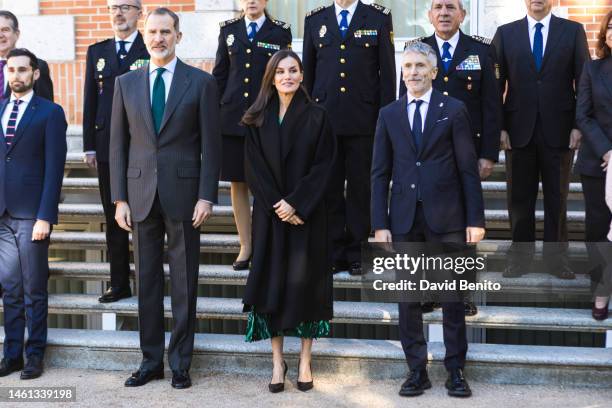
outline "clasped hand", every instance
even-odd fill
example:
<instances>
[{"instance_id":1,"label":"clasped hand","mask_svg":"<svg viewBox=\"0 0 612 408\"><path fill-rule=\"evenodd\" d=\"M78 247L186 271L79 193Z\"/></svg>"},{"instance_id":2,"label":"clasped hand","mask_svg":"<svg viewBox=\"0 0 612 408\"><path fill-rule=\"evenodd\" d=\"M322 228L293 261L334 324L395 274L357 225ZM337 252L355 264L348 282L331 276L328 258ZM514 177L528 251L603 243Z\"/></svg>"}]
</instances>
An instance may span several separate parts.
<instances>
[{"instance_id":1,"label":"clasped hand","mask_svg":"<svg viewBox=\"0 0 612 408\"><path fill-rule=\"evenodd\" d=\"M282 221L287 222L293 225L303 225L304 223L302 219L297 215L295 209L283 199L282 199L273 206L277 215Z\"/></svg>"}]
</instances>

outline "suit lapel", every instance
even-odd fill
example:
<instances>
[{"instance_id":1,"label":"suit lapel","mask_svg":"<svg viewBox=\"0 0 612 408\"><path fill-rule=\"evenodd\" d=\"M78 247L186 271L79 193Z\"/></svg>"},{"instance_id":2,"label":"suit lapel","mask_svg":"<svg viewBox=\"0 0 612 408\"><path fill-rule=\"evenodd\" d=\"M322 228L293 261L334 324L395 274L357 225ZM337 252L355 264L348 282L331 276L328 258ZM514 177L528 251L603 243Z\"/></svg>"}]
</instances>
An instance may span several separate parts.
<instances>
[{"instance_id":1,"label":"suit lapel","mask_svg":"<svg viewBox=\"0 0 612 408\"><path fill-rule=\"evenodd\" d=\"M425 147L430 143L432 138L431 131L434 125L440 116L444 109L444 103L442 95L437 91L433 89L430 100L425 120L425 124L423 134L423 140L421 144L420 152L424 151Z\"/></svg>"},{"instance_id":2,"label":"suit lapel","mask_svg":"<svg viewBox=\"0 0 612 408\"><path fill-rule=\"evenodd\" d=\"M332 3L332 5L328 7L324 12L324 18L325 24L327 31L341 41L343 40L342 36L340 32L339 26L335 12L335 7Z\"/></svg>"},{"instance_id":3,"label":"suit lapel","mask_svg":"<svg viewBox=\"0 0 612 408\"><path fill-rule=\"evenodd\" d=\"M398 123L401 131L402 137L407 138L409 144L412 150L416 153L416 146L414 142L414 138L411 129L408 117L407 100L407 94L403 94L405 95L400 99L396 105L394 114L392 116L400 119L399 120Z\"/></svg>"},{"instance_id":4,"label":"suit lapel","mask_svg":"<svg viewBox=\"0 0 612 408\"><path fill-rule=\"evenodd\" d=\"M111 69L111 72L117 72L119 69L118 59L117 55L115 39L114 36L111 41L108 42L106 49L107 61L110 65Z\"/></svg>"},{"instance_id":5,"label":"suit lapel","mask_svg":"<svg viewBox=\"0 0 612 408\"><path fill-rule=\"evenodd\" d=\"M22 137L36 112L38 104L38 98L35 94L30 101L17 127L15 135L12 144L8 150L9 152L15 147Z\"/></svg>"},{"instance_id":6,"label":"suit lapel","mask_svg":"<svg viewBox=\"0 0 612 408\"><path fill-rule=\"evenodd\" d=\"M159 132L161 134L168 121L180 102L184 94L189 87L191 80L188 75L185 64L178 60L176 66L169 92L168 99L164 110L164 114Z\"/></svg>"},{"instance_id":7,"label":"suit lapel","mask_svg":"<svg viewBox=\"0 0 612 408\"><path fill-rule=\"evenodd\" d=\"M269 18L266 18L262 26L256 33L253 42L253 44L257 44L257 41L261 41L265 39L266 37L270 32L272 30L273 24Z\"/></svg>"},{"instance_id":8,"label":"suit lapel","mask_svg":"<svg viewBox=\"0 0 612 408\"><path fill-rule=\"evenodd\" d=\"M249 48L250 48L251 44L252 44L250 40L249 42L248 35L245 20L244 16L236 26L237 26L235 33L235 36Z\"/></svg>"},{"instance_id":9,"label":"suit lapel","mask_svg":"<svg viewBox=\"0 0 612 408\"><path fill-rule=\"evenodd\" d=\"M300 88L294 96L288 108L280 128L282 151L282 160L284 161L291 150L297 138L296 136L300 130L296 125L302 123L303 114L307 107L307 100Z\"/></svg>"},{"instance_id":10,"label":"suit lapel","mask_svg":"<svg viewBox=\"0 0 612 408\"><path fill-rule=\"evenodd\" d=\"M145 124L153 138L155 141L157 138L152 117L149 72L150 67L148 63L147 65L139 70L140 77L134 91L135 96L134 103L141 107L141 111ZM124 97L124 104L125 102L125 96Z\"/></svg>"},{"instance_id":11,"label":"suit lapel","mask_svg":"<svg viewBox=\"0 0 612 408\"><path fill-rule=\"evenodd\" d=\"M526 61L531 70L535 73L537 73L531 45L529 27L527 17L523 18L518 25L517 41L519 48L519 57L517 63L521 63Z\"/></svg>"},{"instance_id":12,"label":"suit lapel","mask_svg":"<svg viewBox=\"0 0 612 408\"><path fill-rule=\"evenodd\" d=\"M562 35L562 20L553 15L551 15L550 23L546 45L544 52L544 55L540 72L541 72L545 69L547 62L550 58L550 54L555 52L559 49L555 46L559 41Z\"/></svg>"}]
</instances>

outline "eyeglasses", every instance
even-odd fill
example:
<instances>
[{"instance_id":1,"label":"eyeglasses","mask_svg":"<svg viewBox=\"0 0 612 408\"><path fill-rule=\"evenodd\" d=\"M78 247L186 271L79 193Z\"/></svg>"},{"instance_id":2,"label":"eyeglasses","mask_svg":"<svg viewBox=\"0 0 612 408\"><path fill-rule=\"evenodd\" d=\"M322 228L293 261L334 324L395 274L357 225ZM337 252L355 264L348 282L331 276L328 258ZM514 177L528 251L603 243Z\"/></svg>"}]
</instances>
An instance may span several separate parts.
<instances>
[{"instance_id":1,"label":"eyeglasses","mask_svg":"<svg viewBox=\"0 0 612 408\"><path fill-rule=\"evenodd\" d=\"M141 9L139 7L131 5L115 5L111 6L107 6L108 10L112 13L118 13L116 12L120 11L123 13L125 13L129 12L131 8L137 9Z\"/></svg>"}]
</instances>

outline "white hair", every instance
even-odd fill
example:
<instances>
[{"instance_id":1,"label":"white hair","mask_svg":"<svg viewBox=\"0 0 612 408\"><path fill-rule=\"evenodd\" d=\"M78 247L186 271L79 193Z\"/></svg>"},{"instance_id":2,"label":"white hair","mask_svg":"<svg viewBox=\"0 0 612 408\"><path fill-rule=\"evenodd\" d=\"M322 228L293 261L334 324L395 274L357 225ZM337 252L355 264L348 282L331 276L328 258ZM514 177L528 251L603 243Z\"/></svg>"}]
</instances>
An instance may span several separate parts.
<instances>
[{"instance_id":1,"label":"white hair","mask_svg":"<svg viewBox=\"0 0 612 408\"><path fill-rule=\"evenodd\" d=\"M407 44L404 50L403 54L404 58L408 53L415 53L420 54L426 57L432 65L433 67L437 67L437 57L435 52L433 48L429 45L423 42L419 41L414 41Z\"/></svg>"}]
</instances>

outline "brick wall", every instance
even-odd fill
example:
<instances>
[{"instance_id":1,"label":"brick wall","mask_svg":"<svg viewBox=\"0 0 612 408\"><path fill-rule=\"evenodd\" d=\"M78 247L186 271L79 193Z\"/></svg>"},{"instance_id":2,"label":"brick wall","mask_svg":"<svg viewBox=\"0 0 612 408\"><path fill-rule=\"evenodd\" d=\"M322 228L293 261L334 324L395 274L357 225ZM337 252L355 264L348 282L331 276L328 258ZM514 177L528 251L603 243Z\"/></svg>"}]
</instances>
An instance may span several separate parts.
<instances>
[{"instance_id":1,"label":"brick wall","mask_svg":"<svg viewBox=\"0 0 612 408\"><path fill-rule=\"evenodd\" d=\"M80 124L82 120L82 97L83 75L86 51L88 46L93 43L112 36L110 22L106 6L106 0L58 0L48 1L40 0L40 15L50 15L67 14L75 17L76 61L54 63L50 64L57 100L65 109L69 124ZM554 0L554 6L567 8L569 18L584 24L591 51L595 45L597 32L600 22L604 15L612 6L612 0ZM159 1L143 0L144 12L158 6L167 6L178 12L194 12L196 7L196 0L163 0ZM212 69L213 60L193 60L188 62L208 71Z\"/></svg>"}]
</instances>

